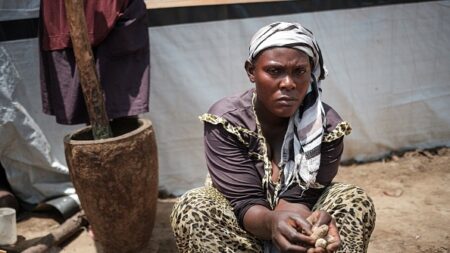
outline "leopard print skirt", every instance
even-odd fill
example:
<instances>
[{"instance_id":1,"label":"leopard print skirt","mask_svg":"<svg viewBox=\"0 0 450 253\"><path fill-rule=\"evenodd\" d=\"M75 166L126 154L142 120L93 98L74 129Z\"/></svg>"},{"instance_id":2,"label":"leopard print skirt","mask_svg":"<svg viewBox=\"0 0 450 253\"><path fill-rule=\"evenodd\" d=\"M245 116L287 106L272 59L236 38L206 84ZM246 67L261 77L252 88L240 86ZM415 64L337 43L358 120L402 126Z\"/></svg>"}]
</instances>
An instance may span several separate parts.
<instances>
[{"instance_id":1,"label":"leopard print skirt","mask_svg":"<svg viewBox=\"0 0 450 253\"><path fill-rule=\"evenodd\" d=\"M178 248L180 253L202 253L223 252L227 253L244 252L263 252L263 242L252 236L240 227L229 203L215 188L208 186L194 189L185 193L174 206L170 219ZM324 210L331 214L336 220L342 243L338 253L360 253L367 252L369 240L375 225L376 214L372 200L361 188L351 185L340 183L334 183L327 188L314 206L313 210Z\"/></svg>"}]
</instances>

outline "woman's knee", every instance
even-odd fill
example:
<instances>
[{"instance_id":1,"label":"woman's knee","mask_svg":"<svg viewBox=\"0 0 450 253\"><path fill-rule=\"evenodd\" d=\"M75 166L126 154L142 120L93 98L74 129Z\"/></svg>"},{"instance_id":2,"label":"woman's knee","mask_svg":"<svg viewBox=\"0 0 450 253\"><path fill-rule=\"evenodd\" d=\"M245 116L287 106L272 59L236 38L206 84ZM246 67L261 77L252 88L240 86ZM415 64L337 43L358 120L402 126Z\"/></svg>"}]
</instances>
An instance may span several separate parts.
<instances>
[{"instance_id":1,"label":"woman's knee","mask_svg":"<svg viewBox=\"0 0 450 253\"><path fill-rule=\"evenodd\" d=\"M201 187L189 191L182 195L174 205L171 215L171 223L173 228L193 223L203 224L207 219L209 224L216 222L224 222L224 220L229 220L231 216L235 219L232 209L227 200L213 187Z\"/></svg>"},{"instance_id":2,"label":"woman's knee","mask_svg":"<svg viewBox=\"0 0 450 253\"><path fill-rule=\"evenodd\" d=\"M324 192L315 207L315 208L319 209L323 209L324 207L332 209L338 209L343 208L345 209L350 208L362 213L370 213L371 215L375 215L375 207L373 201L365 190L358 186L350 184L342 183L332 183Z\"/></svg>"},{"instance_id":3,"label":"woman's knee","mask_svg":"<svg viewBox=\"0 0 450 253\"><path fill-rule=\"evenodd\" d=\"M362 188L358 186L347 184L346 187L350 193L345 196L353 203L353 207L357 207L359 211L365 212L369 212L375 214L375 206L373 201L366 191Z\"/></svg>"},{"instance_id":4,"label":"woman's knee","mask_svg":"<svg viewBox=\"0 0 450 253\"><path fill-rule=\"evenodd\" d=\"M201 201L201 197L196 193L202 190L197 188L189 191L180 196L176 203L174 205L170 216L172 228L176 229L175 228L183 225L183 221L193 216L191 215L199 205Z\"/></svg>"},{"instance_id":5,"label":"woman's knee","mask_svg":"<svg viewBox=\"0 0 450 253\"><path fill-rule=\"evenodd\" d=\"M359 217L359 222L365 225L364 226L367 231L365 232L370 234L373 230L375 223L376 217L375 206L373 201L365 190L358 186L353 185L349 184L340 183L336 183L331 187L329 195L335 196L329 199L329 201L334 203L332 209L333 214L338 217L347 215L347 213L353 217Z\"/></svg>"}]
</instances>

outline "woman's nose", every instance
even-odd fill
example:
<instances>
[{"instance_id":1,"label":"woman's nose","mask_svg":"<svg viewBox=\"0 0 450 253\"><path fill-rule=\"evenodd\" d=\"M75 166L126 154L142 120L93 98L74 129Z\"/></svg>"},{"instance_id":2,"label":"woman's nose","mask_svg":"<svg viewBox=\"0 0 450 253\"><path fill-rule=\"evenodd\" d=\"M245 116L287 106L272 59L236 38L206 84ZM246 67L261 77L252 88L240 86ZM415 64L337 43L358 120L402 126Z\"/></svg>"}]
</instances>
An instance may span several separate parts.
<instances>
[{"instance_id":1,"label":"woman's nose","mask_svg":"<svg viewBox=\"0 0 450 253\"><path fill-rule=\"evenodd\" d=\"M281 81L280 85L280 89L293 89L297 86L296 85L293 79L290 75L286 75Z\"/></svg>"}]
</instances>

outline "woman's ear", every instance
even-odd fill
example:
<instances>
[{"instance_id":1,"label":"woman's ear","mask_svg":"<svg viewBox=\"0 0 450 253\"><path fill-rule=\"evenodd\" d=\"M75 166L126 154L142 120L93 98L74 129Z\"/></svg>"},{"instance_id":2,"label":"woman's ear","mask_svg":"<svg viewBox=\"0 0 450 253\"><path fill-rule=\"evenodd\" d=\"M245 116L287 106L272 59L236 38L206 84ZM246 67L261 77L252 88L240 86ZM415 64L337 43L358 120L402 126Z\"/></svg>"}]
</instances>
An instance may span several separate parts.
<instances>
[{"instance_id":1,"label":"woman's ear","mask_svg":"<svg viewBox=\"0 0 450 253\"><path fill-rule=\"evenodd\" d=\"M249 78L249 79L253 84L255 81L254 73L255 69L255 68L254 64L247 60L245 63L245 69Z\"/></svg>"}]
</instances>

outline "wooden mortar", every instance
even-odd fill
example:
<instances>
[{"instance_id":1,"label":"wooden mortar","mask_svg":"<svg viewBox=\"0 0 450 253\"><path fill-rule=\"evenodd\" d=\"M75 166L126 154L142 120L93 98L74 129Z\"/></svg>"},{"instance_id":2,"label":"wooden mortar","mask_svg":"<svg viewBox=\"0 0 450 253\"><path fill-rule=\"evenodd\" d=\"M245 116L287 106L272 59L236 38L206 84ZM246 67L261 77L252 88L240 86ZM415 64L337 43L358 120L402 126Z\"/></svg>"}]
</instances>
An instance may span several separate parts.
<instances>
[{"instance_id":1,"label":"wooden mortar","mask_svg":"<svg viewBox=\"0 0 450 253\"><path fill-rule=\"evenodd\" d=\"M80 200L81 205L91 225L97 240L104 252L136 253L145 251L149 243L155 219L158 193L158 169L157 148L151 120L132 118L116 124L112 123L111 127L115 137L98 140L93 140L91 127L89 126L68 135L64 137L65 154L72 181Z\"/></svg>"}]
</instances>

